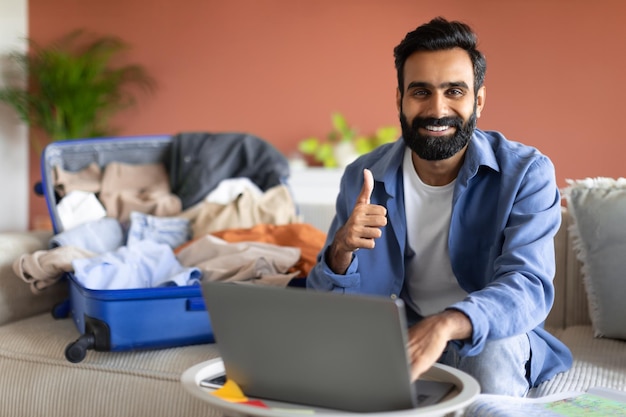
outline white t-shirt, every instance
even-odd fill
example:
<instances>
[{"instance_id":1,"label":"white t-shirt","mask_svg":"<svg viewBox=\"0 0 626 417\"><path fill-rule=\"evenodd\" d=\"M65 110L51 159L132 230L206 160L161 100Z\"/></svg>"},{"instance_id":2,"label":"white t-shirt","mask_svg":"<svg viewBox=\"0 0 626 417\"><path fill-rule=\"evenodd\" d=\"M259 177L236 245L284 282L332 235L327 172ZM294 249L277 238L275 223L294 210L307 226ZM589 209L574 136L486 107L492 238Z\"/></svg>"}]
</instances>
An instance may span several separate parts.
<instances>
[{"instance_id":1,"label":"white t-shirt","mask_svg":"<svg viewBox=\"0 0 626 417\"><path fill-rule=\"evenodd\" d=\"M408 244L415 254L406 265L406 289L405 302L416 312L422 316L438 313L450 305L465 298L467 294L460 286L452 271L448 249L448 236L450 224L453 193L456 180L444 186L431 186L423 183L415 170L411 156L411 149L406 149L403 164L403 179Z\"/></svg>"}]
</instances>

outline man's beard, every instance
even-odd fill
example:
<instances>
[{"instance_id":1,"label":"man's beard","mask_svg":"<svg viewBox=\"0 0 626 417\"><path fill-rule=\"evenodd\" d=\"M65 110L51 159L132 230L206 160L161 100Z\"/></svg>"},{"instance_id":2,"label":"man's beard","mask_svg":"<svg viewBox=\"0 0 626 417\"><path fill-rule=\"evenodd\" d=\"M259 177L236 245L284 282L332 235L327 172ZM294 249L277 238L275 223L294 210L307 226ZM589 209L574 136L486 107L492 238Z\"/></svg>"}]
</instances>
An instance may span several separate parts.
<instances>
[{"instance_id":1,"label":"man's beard","mask_svg":"<svg viewBox=\"0 0 626 417\"><path fill-rule=\"evenodd\" d=\"M477 121L476 109L467 121L463 124L463 119L459 117L427 118L415 117L410 125L402 110L400 112L400 121L403 139L406 145L422 159L431 161L448 159L457 153L467 145L475 129ZM440 136L423 135L419 132L419 128L424 128L427 126L448 126L456 128L452 135Z\"/></svg>"}]
</instances>

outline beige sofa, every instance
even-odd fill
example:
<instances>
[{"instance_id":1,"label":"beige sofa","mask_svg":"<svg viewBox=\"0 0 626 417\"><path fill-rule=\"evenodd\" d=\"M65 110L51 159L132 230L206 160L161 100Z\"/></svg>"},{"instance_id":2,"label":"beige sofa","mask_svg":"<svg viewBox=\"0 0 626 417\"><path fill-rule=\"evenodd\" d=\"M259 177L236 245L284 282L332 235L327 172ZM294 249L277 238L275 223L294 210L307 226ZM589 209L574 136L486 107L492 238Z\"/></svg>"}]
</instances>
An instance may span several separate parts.
<instances>
[{"instance_id":1,"label":"beige sofa","mask_svg":"<svg viewBox=\"0 0 626 417\"><path fill-rule=\"evenodd\" d=\"M562 208L563 220L555 241L557 269L555 279L556 294L554 306L546 322L546 327L570 348L574 357L574 363L570 371L558 375L530 392L529 396L536 397L564 391L584 391L589 388L598 386L626 391L626 341L602 338L594 338L589 315L588 303L581 270L581 265L576 256L569 230L572 220L566 209ZM615 319L624 322L625 317L617 317Z\"/></svg>"},{"instance_id":2,"label":"beige sofa","mask_svg":"<svg viewBox=\"0 0 626 417\"><path fill-rule=\"evenodd\" d=\"M27 285L14 275L11 266L14 259L22 254L45 248L51 234L43 232L0 233L0 387L0 416L32 416L53 417L90 416L147 416L151 417L200 416L219 416L219 412L186 392L179 381L182 372L195 364L218 356L217 346L212 344L151 351L123 352L88 352L85 360L76 364L68 362L64 356L65 347L79 336L71 319L55 320L50 313L52 307L65 297L66 288L60 285L41 295L33 295ZM554 308L546 325L572 349L576 362L571 371L561 374L531 392L535 396L570 390L583 390L594 385L626 390L626 342L593 338L587 310L587 303L581 279L580 266L573 253L567 230L569 219L564 210L564 221L556 240L558 266L556 279L557 297Z\"/></svg>"}]
</instances>

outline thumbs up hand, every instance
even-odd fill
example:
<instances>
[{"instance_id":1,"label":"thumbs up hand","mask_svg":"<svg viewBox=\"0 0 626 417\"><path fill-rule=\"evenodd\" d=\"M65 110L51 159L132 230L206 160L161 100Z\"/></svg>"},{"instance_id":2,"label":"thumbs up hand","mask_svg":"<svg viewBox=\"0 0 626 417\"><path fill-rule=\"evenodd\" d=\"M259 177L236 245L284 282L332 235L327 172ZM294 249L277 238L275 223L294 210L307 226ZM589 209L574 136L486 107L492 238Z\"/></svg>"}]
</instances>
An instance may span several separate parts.
<instances>
[{"instance_id":1,"label":"thumbs up hand","mask_svg":"<svg viewBox=\"0 0 626 417\"><path fill-rule=\"evenodd\" d=\"M364 177L363 186L357 198L352 212L347 222L338 230L328 253L327 262L330 268L336 273L345 273L352 259L353 252L361 248L368 249L374 248L375 244L375 239L380 237L383 234L381 228L387 225L386 208L382 206L369 204L374 185L373 175L368 169L364 169L363 173Z\"/></svg>"},{"instance_id":2,"label":"thumbs up hand","mask_svg":"<svg viewBox=\"0 0 626 417\"><path fill-rule=\"evenodd\" d=\"M370 170L364 169L363 173L364 179L363 185L360 193L357 199L356 204L370 204L370 200L373 190L374 186L374 182L372 174Z\"/></svg>"}]
</instances>

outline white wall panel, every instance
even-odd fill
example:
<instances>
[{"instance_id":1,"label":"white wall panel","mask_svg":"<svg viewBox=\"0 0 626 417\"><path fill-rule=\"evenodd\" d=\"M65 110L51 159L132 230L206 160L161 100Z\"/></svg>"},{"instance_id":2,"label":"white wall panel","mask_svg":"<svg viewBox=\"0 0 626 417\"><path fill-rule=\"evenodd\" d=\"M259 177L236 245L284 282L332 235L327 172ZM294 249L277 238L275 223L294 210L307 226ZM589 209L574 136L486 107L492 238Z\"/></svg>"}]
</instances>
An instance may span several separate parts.
<instances>
[{"instance_id":1,"label":"white wall panel","mask_svg":"<svg viewBox=\"0 0 626 417\"><path fill-rule=\"evenodd\" d=\"M0 102L0 201L0 231L19 231L26 230L28 226L28 200L29 196L28 165L28 131L26 126L20 122L13 109ZM4 85L4 73L7 69L6 55L10 52L16 50L25 50L28 27L27 0L0 0L0 85Z\"/></svg>"}]
</instances>

